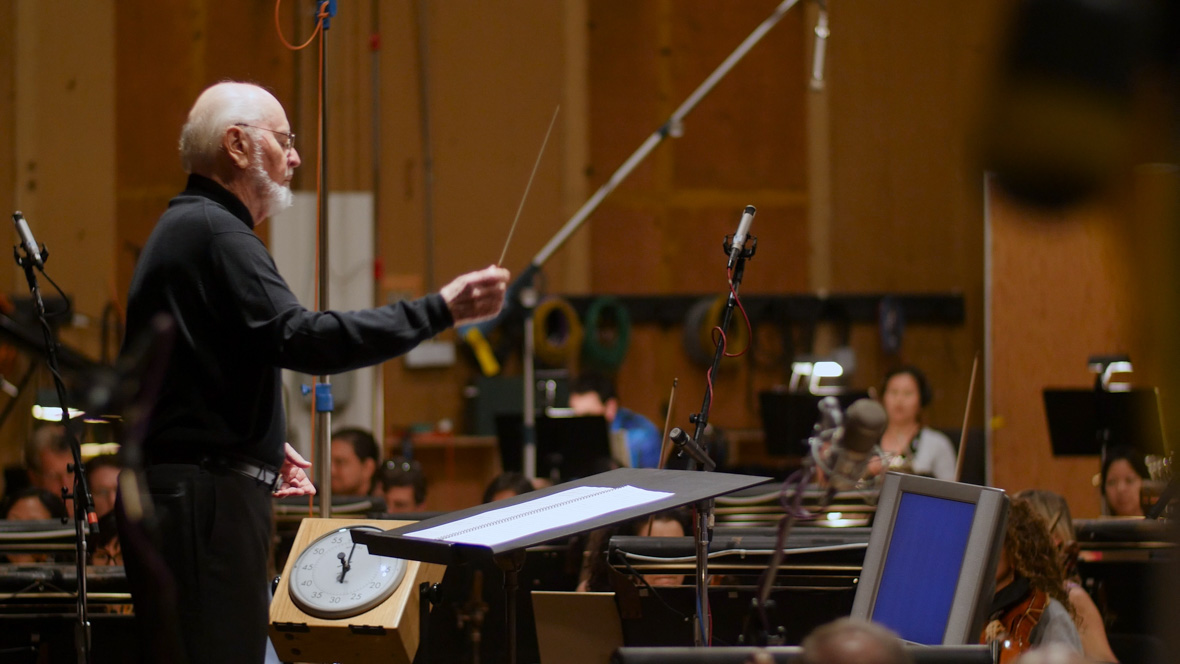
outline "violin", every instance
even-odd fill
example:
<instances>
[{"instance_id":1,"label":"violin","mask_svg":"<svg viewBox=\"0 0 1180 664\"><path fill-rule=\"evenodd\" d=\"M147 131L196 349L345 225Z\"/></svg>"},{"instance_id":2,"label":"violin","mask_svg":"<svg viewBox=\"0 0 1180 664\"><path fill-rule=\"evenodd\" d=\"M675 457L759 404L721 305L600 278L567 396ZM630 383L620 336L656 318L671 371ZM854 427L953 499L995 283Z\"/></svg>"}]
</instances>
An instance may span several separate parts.
<instances>
[{"instance_id":1,"label":"violin","mask_svg":"<svg viewBox=\"0 0 1180 664\"><path fill-rule=\"evenodd\" d=\"M1033 589L1026 598L1003 611L998 618L987 624L979 641L986 644L999 643L999 664L1008 664L1032 647L1031 634L1049 604L1049 595L1040 589Z\"/></svg>"}]
</instances>

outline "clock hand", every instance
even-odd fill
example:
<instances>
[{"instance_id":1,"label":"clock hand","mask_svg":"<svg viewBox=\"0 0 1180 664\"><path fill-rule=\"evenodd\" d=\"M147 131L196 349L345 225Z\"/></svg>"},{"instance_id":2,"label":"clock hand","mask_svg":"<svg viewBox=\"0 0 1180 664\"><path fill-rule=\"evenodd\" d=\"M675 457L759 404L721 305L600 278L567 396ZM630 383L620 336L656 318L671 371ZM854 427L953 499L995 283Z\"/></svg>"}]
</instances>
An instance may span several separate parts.
<instances>
[{"instance_id":1,"label":"clock hand","mask_svg":"<svg viewBox=\"0 0 1180 664\"><path fill-rule=\"evenodd\" d=\"M343 583L345 575L349 571L351 567L343 552L338 552L338 558L340 561L342 566L342 570L338 578L338 583ZM351 555L348 557L351 558Z\"/></svg>"}]
</instances>

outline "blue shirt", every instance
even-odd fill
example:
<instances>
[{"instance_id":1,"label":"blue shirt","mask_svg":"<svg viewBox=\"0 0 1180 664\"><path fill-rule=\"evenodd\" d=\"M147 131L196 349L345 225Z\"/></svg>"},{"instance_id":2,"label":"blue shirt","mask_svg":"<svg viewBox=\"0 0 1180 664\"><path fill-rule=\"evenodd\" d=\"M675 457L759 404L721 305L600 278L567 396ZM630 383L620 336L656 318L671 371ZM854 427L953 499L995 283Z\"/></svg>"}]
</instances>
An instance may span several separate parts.
<instances>
[{"instance_id":1,"label":"blue shirt","mask_svg":"<svg viewBox=\"0 0 1180 664\"><path fill-rule=\"evenodd\" d=\"M662 434L650 420L643 416L620 406L611 425L611 432L622 430L626 432L628 449L631 456L631 466L637 468L658 468L660 460Z\"/></svg>"}]
</instances>

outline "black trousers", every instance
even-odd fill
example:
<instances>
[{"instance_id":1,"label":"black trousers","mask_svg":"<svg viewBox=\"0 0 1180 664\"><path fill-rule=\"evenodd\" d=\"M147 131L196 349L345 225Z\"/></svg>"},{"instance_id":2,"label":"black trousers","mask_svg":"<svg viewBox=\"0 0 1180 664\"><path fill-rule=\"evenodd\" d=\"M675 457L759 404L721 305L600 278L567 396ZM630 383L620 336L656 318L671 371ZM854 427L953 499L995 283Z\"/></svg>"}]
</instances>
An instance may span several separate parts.
<instances>
[{"instance_id":1,"label":"black trousers","mask_svg":"<svg viewBox=\"0 0 1180 664\"><path fill-rule=\"evenodd\" d=\"M259 664L264 661L268 619L267 563L272 515L270 489L254 480L227 470L187 464L159 464L146 468L147 484L154 504L154 528L128 522L120 506L120 533L127 576L135 608L144 662L174 661L192 664L227 663Z\"/></svg>"}]
</instances>

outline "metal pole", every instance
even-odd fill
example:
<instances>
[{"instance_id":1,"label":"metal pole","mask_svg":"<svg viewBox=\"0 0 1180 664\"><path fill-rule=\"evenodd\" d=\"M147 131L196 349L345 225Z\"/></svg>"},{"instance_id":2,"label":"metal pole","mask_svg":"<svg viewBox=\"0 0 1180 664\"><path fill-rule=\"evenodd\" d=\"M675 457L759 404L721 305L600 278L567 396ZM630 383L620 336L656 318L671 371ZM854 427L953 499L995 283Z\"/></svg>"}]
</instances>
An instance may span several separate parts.
<instances>
[{"instance_id":1,"label":"metal pole","mask_svg":"<svg viewBox=\"0 0 1180 664\"><path fill-rule=\"evenodd\" d=\"M325 17L321 33L319 78L320 76L318 161L319 195L318 258L319 271L318 278L318 310L327 311L329 307L329 227L327 165L326 72L327 64L326 60L327 52L326 38L329 22ZM314 399L317 425L315 434L317 443L318 492L320 497L320 518L329 518L331 514L332 495L331 480L331 410L332 406L330 376L322 375L317 378Z\"/></svg>"}]
</instances>

